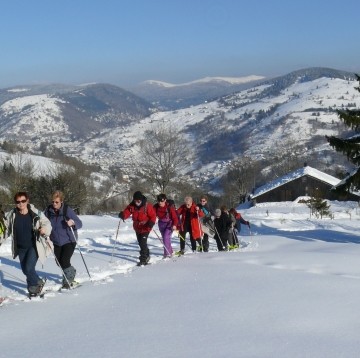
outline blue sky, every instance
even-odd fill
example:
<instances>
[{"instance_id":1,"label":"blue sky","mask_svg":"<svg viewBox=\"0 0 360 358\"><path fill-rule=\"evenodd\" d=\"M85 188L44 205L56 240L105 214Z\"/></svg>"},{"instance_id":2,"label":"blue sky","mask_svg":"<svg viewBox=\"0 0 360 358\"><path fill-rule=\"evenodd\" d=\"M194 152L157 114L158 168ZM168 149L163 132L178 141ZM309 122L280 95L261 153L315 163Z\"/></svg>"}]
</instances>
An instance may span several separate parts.
<instances>
[{"instance_id":1,"label":"blue sky","mask_svg":"<svg viewBox=\"0 0 360 358\"><path fill-rule=\"evenodd\" d=\"M0 9L0 88L14 85L53 82L69 83L106 82L126 87L148 79L160 80L175 83L185 82L208 76L234 76L261 75L270 77L284 74L302 68L320 66L360 73L360 29L358 18L360 11L360 0L245 0L60 0L3 0Z\"/></svg>"}]
</instances>

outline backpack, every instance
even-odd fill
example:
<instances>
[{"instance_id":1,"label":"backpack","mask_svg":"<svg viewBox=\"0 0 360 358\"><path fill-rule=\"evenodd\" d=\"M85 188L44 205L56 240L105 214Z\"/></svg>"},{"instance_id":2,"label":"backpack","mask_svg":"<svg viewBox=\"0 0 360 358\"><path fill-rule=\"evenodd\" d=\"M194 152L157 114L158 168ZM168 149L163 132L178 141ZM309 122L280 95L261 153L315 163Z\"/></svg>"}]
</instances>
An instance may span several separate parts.
<instances>
[{"instance_id":1,"label":"backpack","mask_svg":"<svg viewBox=\"0 0 360 358\"><path fill-rule=\"evenodd\" d=\"M179 224L180 222L180 216L177 211L176 208L175 201L172 199L167 199L167 203L169 204L167 207L167 217L170 218L170 208L173 207L175 212L178 219Z\"/></svg>"},{"instance_id":2,"label":"backpack","mask_svg":"<svg viewBox=\"0 0 360 358\"><path fill-rule=\"evenodd\" d=\"M6 230L6 227L4 222L3 219L0 219L0 236L4 234Z\"/></svg>"},{"instance_id":3,"label":"backpack","mask_svg":"<svg viewBox=\"0 0 360 358\"><path fill-rule=\"evenodd\" d=\"M67 216L68 205L65 203L63 203L63 218L64 216L65 220L68 220L69 218ZM47 218L50 219L50 208L52 208L52 207L51 203L47 208L44 213Z\"/></svg>"},{"instance_id":4,"label":"backpack","mask_svg":"<svg viewBox=\"0 0 360 358\"><path fill-rule=\"evenodd\" d=\"M67 217L68 204L64 203L63 204L63 217L65 221L68 221L69 219L68 215ZM46 217L50 220L50 211L49 211L52 206L51 203L47 208L44 213ZM76 241L78 238L78 233L75 227L72 231L74 233L75 239Z\"/></svg>"},{"instance_id":5,"label":"backpack","mask_svg":"<svg viewBox=\"0 0 360 358\"><path fill-rule=\"evenodd\" d=\"M169 207L174 207L174 209L176 209L175 202L173 199L167 199L167 203L169 204Z\"/></svg>"}]
</instances>

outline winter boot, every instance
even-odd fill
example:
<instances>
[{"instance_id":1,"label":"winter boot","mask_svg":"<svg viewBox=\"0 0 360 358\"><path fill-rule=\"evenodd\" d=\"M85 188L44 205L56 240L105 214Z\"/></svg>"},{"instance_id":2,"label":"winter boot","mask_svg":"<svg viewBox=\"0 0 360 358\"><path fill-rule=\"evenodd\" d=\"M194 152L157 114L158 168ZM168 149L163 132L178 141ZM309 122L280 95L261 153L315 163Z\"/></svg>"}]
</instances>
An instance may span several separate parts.
<instances>
[{"instance_id":1,"label":"winter boot","mask_svg":"<svg viewBox=\"0 0 360 358\"><path fill-rule=\"evenodd\" d=\"M63 282L62 280L63 288L70 288L69 285L71 286L74 281L76 273L76 269L72 266L69 267L65 269L64 270L65 277L63 277Z\"/></svg>"},{"instance_id":2,"label":"winter boot","mask_svg":"<svg viewBox=\"0 0 360 358\"><path fill-rule=\"evenodd\" d=\"M37 296L42 290L45 284L45 280L39 279L37 285L30 286L28 287L28 291L30 296Z\"/></svg>"}]
</instances>

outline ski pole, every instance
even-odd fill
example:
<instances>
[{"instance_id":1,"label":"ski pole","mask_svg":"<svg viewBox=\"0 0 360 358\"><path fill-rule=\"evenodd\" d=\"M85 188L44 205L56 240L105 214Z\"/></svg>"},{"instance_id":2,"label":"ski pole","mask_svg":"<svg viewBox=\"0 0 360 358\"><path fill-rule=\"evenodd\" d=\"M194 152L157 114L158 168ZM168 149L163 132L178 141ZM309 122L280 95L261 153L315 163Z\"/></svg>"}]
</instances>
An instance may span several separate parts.
<instances>
[{"instance_id":1,"label":"ski pole","mask_svg":"<svg viewBox=\"0 0 360 358\"><path fill-rule=\"evenodd\" d=\"M0 305L6 298L7 297L3 297L3 290L2 279L3 273L1 269L1 256L0 258Z\"/></svg>"},{"instance_id":2,"label":"ski pole","mask_svg":"<svg viewBox=\"0 0 360 358\"><path fill-rule=\"evenodd\" d=\"M192 247L190 245L180 233L177 229L177 233L180 239L184 241L187 246L192 250Z\"/></svg>"},{"instance_id":3,"label":"ski pole","mask_svg":"<svg viewBox=\"0 0 360 358\"><path fill-rule=\"evenodd\" d=\"M155 229L153 229L154 232L158 238L162 245L164 249L170 257L171 256L172 256L166 247L163 240L159 235Z\"/></svg>"},{"instance_id":4,"label":"ski pole","mask_svg":"<svg viewBox=\"0 0 360 358\"><path fill-rule=\"evenodd\" d=\"M221 238L215 225L214 223L214 228L219 240L219 241L222 245L223 250L225 250L225 247L223 242Z\"/></svg>"},{"instance_id":5,"label":"ski pole","mask_svg":"<svg viewBox=\"0 0 360 358\"><path fill-rule=\"evenodd\" d=\"M117 230L115 240L112 251L111 258L110 262L112 262L114 253L115 247L117 243L118 236L120 225L120 221L121 223L120 219L117 227Z\"/></svg>"},{"instance_id":6,"label":"ski pole","mask_svg":"<svg viewBox=\"0 0 360 358\"><path fill-rule=\"evenodd\" d=\"M235 230L232 231L234 238L235 244L236 244L240 247L241 240L239 241L237 234L236 235Z\"/></svg>"},{"instance_id":7,"label":"ski pole","mask_svg":"<svg viewBox=\"0 0 360 358\"><path fill-rule=\"evenodd\" d=\"M214 237L216 233L215 232L213 221L212 222L211 218L206 222L205 226L207 227L209 231L208 235L212 240L216 241ZM209 246L210 244L210 239L209 241Z\"/></svg>"},{"instance_id":8,"label":"ski pole","mask_svg":"<svg viewBox=\"0 0 360 358\"><path fill-rule=\"evenodd\" d=\"M80 254L85 267L87 272L90 279L91 280L92 280L91 276L85 261L81 250L79 244L78 246L78 241L75 235L73 228L70 226L71 231L75 240L77 244L78 249Z\"/></svg>"},{"instance_id":9,"label":"ski pole","mask_svg":"<svg viewBox=\"0 0 360 358\"><path fill-rule=\"evenodd\" d=\"M64 278L65 278L67 284L70 290L71 288L72 290L72 287L65 274L64 271L61 266L56 256L54 251L48 241L46 239L46 243L55 259L55 261L57 265L60 269Z\"/></svg>"},{"instance_id":10,"label":"ski pole","mask_svg":"<svg viewBox=\"0 0 360 358\"><path fill-rule=\"evenodd\" d=\"M198 212L199 211L196 211L198 224L200 237L201 247L201 251L203 251L203 235L201 235L202 231L200 222L200 218Z\"/></svg>"}]
</instances>

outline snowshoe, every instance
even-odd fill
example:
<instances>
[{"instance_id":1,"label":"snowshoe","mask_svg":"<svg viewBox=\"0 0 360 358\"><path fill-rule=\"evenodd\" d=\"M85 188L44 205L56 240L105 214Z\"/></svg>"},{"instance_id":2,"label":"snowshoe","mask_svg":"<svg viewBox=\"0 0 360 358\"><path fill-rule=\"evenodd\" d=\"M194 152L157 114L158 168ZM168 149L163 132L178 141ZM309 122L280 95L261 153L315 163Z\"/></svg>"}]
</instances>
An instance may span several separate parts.
<instances>
[{"instance_id":1,"label":"snowshoe","mask_svg":"<svg viewBox=\"0 0 360 358\"><path fill-rule=\"evenodd\" d=\"M142 266L149 265L150 257L148 257L144 260L140 260L137 264L137 266Z\"/></svg>"},{"instance_id":2,"label":"snowshoe","mask_svg":"<svg viewBox=\"0 0 360 358\"><path fill-rule=\"evenodd\" d=\"M61 286L60 290L69 290L80 286L81 285L80 283L76 281L72 281L70 284L70 285L66 282L67 283L63 283L62 288Z\"/></svg>"},{"instance_id":3,"label":"snowshoe","mask_svg":"<svg viewBox=\"0 0 360 358\"><path fill-rule=\"evenodd\" d=\"M41 279L37 282L39 283L35 286L29 286L28 289L28 296L30 299L34 297L39 297L43 298L45 294L44 289L45 284L47 279Z\"/></svg>"},{"instance_id":4,"label":"snowshoe","mask_svg":"<svg viewBox=\"0 0 360 358\"><path fill-rule=\"evenodd\" d=\"M141 261L137 263L137 266L143 266L150 265L150 263L145 261Z\"/></svg>"}]
</instances>

